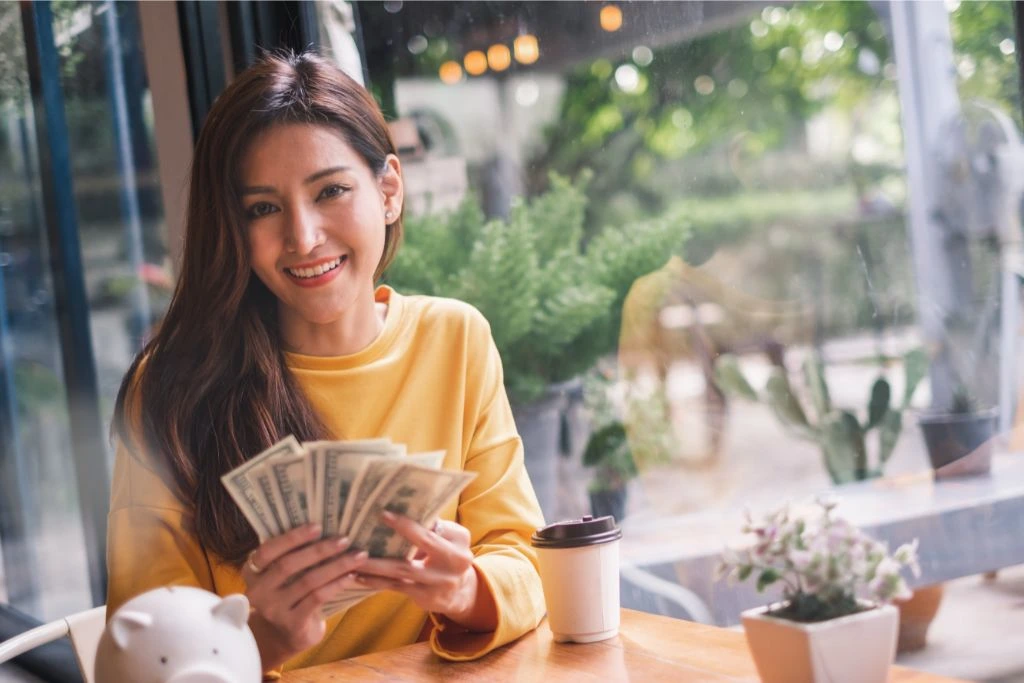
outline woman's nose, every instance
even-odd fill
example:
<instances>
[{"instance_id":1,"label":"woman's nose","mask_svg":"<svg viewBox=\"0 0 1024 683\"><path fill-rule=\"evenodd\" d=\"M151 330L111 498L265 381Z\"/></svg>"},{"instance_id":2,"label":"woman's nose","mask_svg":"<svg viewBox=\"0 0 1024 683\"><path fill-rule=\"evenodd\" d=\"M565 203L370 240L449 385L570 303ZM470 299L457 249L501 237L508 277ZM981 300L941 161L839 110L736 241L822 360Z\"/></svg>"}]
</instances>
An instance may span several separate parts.
<instances>
[{"instance_id":1,"label":"woman's nose","mask_svg":"<svg viewBox=\"0 0 1024 683\"><path fill-rule=\"evenodd\" d=\"M319 217L316 212L302 207L298 207L289 211L289 219L287 223L285 240L288 251L300 254L308 254L323 242L323 232L320 225Z\"/></svg>"}]
</instances>

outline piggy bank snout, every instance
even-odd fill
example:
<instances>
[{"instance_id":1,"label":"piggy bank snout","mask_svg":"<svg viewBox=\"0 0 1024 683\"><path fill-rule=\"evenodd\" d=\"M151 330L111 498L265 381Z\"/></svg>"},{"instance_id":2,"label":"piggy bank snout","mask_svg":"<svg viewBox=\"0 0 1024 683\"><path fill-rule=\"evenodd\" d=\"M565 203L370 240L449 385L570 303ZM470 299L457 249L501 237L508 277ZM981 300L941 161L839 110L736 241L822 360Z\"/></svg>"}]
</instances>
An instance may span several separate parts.
<instances>
[{"instance_id":1,"label":"piggy bank snout","mask_svg":"<svg viewBox=\"0 0 1024 683\"><path fill-rule=\"evenodd\" d=\"M166 679L166 683L238 683L239 678L224 668L208 663L201 663L174 673L170 678Z\"/></svg>"}]
</instances>

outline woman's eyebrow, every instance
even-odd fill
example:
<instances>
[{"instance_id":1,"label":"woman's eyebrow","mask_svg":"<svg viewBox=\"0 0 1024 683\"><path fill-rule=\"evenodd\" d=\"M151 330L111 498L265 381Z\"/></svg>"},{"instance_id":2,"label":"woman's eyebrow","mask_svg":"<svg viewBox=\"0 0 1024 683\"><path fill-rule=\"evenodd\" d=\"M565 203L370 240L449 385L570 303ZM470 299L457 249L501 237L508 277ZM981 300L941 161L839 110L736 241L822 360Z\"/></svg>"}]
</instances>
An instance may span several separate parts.
<instances>
[{"instance_id":1,"label":"woman's eyebrow","mask_svg":"<svg viewBox=\"0 0 1024 683\"><path fill-rule=\"evenodd\" d=\"M327 168L314 173L305 179L304 183L309 184L326 176L336 173L349 170L349 167L343 165Z\"/></svg>"},{"instance_id":2,"label":"woman's eyebrow","mask_svg":"<svg viewBox=\"0 0 1024 683\"><path fill-rule=\"evenodd\" d=\"M322 178L336 173L350 170L349 166L336 166L323 169L312 174L304 180L304 184L310 184ZM276 192L275 188L268 186L248 186L241 189L241 196L257 194L272 194Z\"/></svg>"}]
</instances>

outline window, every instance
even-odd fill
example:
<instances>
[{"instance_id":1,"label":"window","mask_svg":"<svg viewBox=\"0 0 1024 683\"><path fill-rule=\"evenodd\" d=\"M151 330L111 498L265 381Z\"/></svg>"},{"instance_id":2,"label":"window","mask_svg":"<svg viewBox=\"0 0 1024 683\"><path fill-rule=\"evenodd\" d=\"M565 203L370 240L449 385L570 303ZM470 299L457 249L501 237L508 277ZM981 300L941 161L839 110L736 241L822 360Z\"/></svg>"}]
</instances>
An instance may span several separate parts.
<instances>
[{"instance_id":1,"label":"window","mask_svg":"<svg viewBox=\"0 0 1024 683\"><path fill-rule=\"evenodd\" d=\"M918 536L926 569L920 583L934 584L1024 562L1024 544L991 521L1021 483L1011 435L1019 388L1019 277L1013 267L1020 245L1021 103L1011 3L425 3L358 3L370 87L391 118L408 185L407 242L387 278L397 289L464 298L488 316L501 353L533 481L549 520L609 510L623 521L625 562L645 572L647 588L623 593L627 605L735 625L741 610L767 601L752 591L711 582L715 556L738 531L742 506L761 509L835 488L851 517L894 545ZM1002 587L952 580L933 635L943 645L904 656L914 666L970 678L1001 675L998 663L1015 659L1007 647L983 664L955 633L969 623L976 643L980 619L956 617L983 603L1014 619ZM920 422L956 406L992 428L994 463L989 474L938 480ZM651 586L663 582L684 586L699 603L674 604ZM837 419L849 440L823 436ZM818 366L831 398L826 410L819 390ZM903 408L908 375L921 380ZM740 376L757 392L756 400L744 396Z\"/></svg>"}]
</instances>

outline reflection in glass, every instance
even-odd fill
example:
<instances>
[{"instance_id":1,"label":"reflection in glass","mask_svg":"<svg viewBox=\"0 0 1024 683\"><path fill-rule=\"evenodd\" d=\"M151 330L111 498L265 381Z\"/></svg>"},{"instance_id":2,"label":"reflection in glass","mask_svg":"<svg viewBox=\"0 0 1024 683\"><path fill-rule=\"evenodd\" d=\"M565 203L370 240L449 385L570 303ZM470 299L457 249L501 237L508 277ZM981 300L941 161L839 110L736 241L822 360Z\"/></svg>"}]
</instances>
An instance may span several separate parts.
<instances>
[{"instance_id":1,"label":"reflection in glass","mask_svg":"<svg viewBox=\"0 0 1024 683\"><path fill-rule=\"evenodd\" d=\"M1021 121L1013 10L1011 3L791 3L753 8L737 3L525 3L406 3L390 13L377 3L359 3L371 85L416 154L403 155L409 197L406 246L388 277L398 289L464 297L492 321L531 474L549 519L609 510L624 519L626 559L692 590L719 623L735 623L744 601L764 599L711 583L712 560L743 506L774 508L784 499L836 487L870 524L885 524L901 507L901 497L920 502L922 553L931 581L981 572L1002 538L939 516L928 496L966 489L936 476L918 423L923 411L999 408L1007 432L1017 402L1019 343ZM1000 469L1006 447L996 440L994 476L1010 487L1021 469ZM653 581L636 598L645 609L662 609L671 591L651 596ZM499 45L513 51L509 68L497 70L485 59ZM645 240L661 249L655 262L631 256ZM945 598L953 613L965 603L963 588L953 587ZM938 670L976 678L986 670L955 669L947 657ZM988 503L978 502L973 524L988 518ZM951 559L970 542L969 562Z\"/></svg>"},{"instance_id":2,"label":"reflection in glass","mask_svg":"<svg viewBox=\"0 0 1024 683\"><path fill-rule=\"evenodd\" d=\"M0 5L0 122L0 287L0 332L4 356L0 407L9 418L3 446L5 505L1 508L4 549L3 583L8 603L44 621L92 606L72 456L59 335L56 323L47 238L41 206L39 167L18 3ZM153 140L152 114L143 65L136 4L69 2L53 6L55 48L59 54L78 220L103 418L108 421L121 376L166 305L170 284Z\"/></svg>"}]
</instances>

